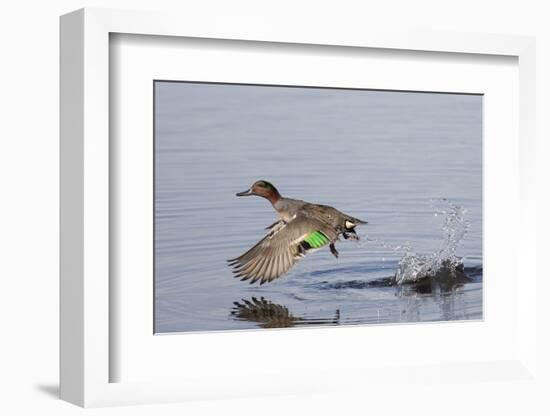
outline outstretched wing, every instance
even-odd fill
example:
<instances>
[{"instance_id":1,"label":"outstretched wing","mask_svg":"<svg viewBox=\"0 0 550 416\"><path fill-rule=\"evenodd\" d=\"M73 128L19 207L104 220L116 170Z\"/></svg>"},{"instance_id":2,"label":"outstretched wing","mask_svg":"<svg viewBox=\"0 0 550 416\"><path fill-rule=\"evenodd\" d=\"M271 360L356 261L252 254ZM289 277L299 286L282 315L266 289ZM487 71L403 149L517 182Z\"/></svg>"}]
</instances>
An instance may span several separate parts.
<instances>
[{"instance_id":1,"label":"outstretched wing","mask_svg":"<svg viewBox=\"0 0 550 416\"><path fill-rule=\"evenodd\" d=\"M305 215L298 215L284 226L275 228L254 246L242 255L234 259L228 260L230 266L234 267L234 273L243 280L250 280L251 284L259 280L261 284L272 281L284 274L300 259L305 255L308 250L320 248L333 241L337 238L337 232L328 224Z\"/></svg>"}]
</instances>

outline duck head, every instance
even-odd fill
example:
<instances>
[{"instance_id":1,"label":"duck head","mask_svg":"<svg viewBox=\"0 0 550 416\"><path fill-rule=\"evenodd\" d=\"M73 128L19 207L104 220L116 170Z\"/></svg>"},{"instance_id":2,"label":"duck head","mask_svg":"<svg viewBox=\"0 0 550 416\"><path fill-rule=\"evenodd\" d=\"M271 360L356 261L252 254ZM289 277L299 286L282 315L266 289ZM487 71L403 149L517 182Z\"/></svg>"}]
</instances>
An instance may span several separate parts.
<instances>
[{"instance_id":1,"label":"duck head","mask_svg":"<svg viewBox=\"0 0 550 416\"><path fill-rule=\"evenodd\" d=\"M235 194L239 197L244 196L259 196L268 199L272 203L276 202L282 197L278 191L271 183L264 180L257 180L248 190Z\"/></svg>"}]
</instances>

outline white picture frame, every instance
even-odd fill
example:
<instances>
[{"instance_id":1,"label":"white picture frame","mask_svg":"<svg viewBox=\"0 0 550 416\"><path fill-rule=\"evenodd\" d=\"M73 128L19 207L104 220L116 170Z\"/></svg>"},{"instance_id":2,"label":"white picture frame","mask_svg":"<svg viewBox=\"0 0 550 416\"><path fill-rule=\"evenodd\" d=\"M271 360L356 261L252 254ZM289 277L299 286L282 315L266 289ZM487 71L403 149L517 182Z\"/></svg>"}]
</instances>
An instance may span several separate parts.
<instances>
[{"instance_id":1,"label":"white picture frame","mask_svg":"<svg viewBox=\"0 0 550 416\"><path fill-rule=\"evenodd\" d=\"M331 391L350 387L337 380L351 379L355 385L367 385L398 377L411 383L435 379L444 371L472 382L487 379L523 380L536 377L536 274L534 256L536 220L530 213L534 212L535 75L535 44L533 38L502 35L451 33L361 31L335 34L322 29L303 31L245 18L240 22L214 21L207 27L187 15L96 9L83 9L61 17L61 362L61 398L81 406L97 406L191 400L199 398L238 397L267 394ZM484 359L467 362L418 363L417 367L400 370L389 366L363 368L335 367L320 373L299 371L295 374L268 372L269 382L243 389L229 381L234 375L223 369L218 374L207 371L201 376L200 368L188 377L172 381L151 377L150 381L114 382L111 368L119 358L111 345L118 329L111 324L114 288L109 278L113 265L110 255L110 228L114 219L110 217L110 174L116 169L110 156L110 139L109 110L110 86L109 69L110 33L217 39L309 45L435 52L443 54L500 55L518 58L519 72L519 162L518 215L514 221L518 226L517 256L519 269L523 271L522 285L517 287L517 345L511 353L494 361ZM293 331L293 335L303 341L336 336L333 328L314 331ZM246 337L264 340L282 332L258 333L253 331ZM216 336L216 343L224 342L221 334ZM208 334L203 334L202 342L206 345ZM357 328L345 328L350 335ZM215 383L212 379L213 373L220 377ZM403 330L413 333L415 326Z\"/></svg>"}]
</instances>

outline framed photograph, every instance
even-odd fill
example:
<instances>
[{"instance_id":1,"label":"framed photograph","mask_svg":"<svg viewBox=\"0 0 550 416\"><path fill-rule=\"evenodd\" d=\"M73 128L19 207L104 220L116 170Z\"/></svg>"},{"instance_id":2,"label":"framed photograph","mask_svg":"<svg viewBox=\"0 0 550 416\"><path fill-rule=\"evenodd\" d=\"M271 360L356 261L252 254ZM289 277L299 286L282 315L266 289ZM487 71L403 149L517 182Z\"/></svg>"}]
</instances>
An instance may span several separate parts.
<instances>
[{"instance_id":1,"label":"framed photograph","mask_svg":"<svg viewBox=\"0 0 550 416\"><path fill-rule=\"evenodd\" d=\"M183 332L383 323L476 320L483 319L482 204L482 94L387 91L318 87L235 84L156 80L154 84L154 333L162 334ZM235 197L256 196L265 201L237 201ZM314 203L318 192L325 192L324 204ZM347 207L345 212L334 207Z\"/></svg>"},{"instance_id":2,"label":"framed photograph","mask_svg":"<svg viewBox=\"0 0 550 416\"><path fill-rule=\"evenodd\" d=\"M535 377L536 317L534 261L535 225L531 212L534 159L534 39L503 35L364 32L356 35L286 29L244 18L236 32L234 22L203 27L188 16L107 10L85 9L61 17L61 397L82 407L327 391L378 386L398 377L406 385L462 379L472 383L490 380L531 380Z\"/></svg>"}]
</instances>

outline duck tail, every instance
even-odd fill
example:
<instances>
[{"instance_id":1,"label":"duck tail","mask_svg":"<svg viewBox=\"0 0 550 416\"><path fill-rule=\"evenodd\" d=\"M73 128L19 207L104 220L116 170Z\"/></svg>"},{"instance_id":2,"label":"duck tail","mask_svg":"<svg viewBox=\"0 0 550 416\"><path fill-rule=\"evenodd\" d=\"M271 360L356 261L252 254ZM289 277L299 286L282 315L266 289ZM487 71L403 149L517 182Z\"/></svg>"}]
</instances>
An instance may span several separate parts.
<instances>
[{"instance_id":1,"label":"duck tail","mask_svg":"<svg viewBox=\"0 0 550 416\"><path fill-rule=\"evenodd\" d=\"M347 215L347 220L356 225L362 224L366 224L369 222Z\"/></svg>"}]
</instances>

